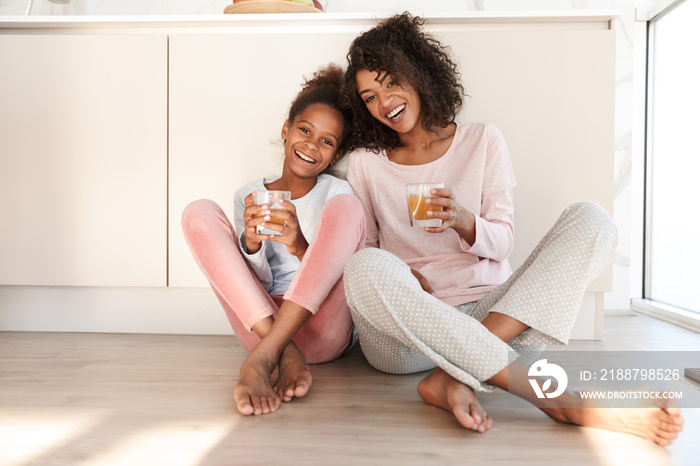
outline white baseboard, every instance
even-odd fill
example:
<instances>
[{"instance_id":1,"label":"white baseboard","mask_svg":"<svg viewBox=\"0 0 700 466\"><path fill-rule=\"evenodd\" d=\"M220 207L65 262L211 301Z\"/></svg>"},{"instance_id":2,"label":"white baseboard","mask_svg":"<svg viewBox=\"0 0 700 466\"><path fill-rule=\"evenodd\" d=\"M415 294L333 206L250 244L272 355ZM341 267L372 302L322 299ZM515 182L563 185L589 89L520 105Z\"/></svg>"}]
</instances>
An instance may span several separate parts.
<instances>
[{"instance_id":1,"label":"white baseboard","mask_svg":"<svg viewBox=\"0 0 700 466\"><path fill-rule=\"evenodd\" d=\"M631 304L632 310L644 314L663 320L696 332L700 334L700 315L691 311L667 304L647 299L632 299Z\"/></svg>"},{"instance_id":2,"label":"white baseboard","mask_svg":"<svg viewBox=\"0 0 700 466\"><path fill-rule=\"evenodd\" d=\"M73 332L229 335L233 334L222 308L210 288L174 288L40 287L0 286L0 331ZM587 292L571 335L572 340L598 340L602 338L602 293Z\"/></svg>"},{"instance_id":3,"label":"white baseboard","mask_svg":"<svg viewBox=\"0 0 700 466\"><path fill-rule=\"evenodd\" d=\"M606 316L634 316L638 315L637 313L630 309L605 309L604 314Z\"/></svg>"},{"instance_id":4,"label":"white baseboard","mask_svg":"<svg viewBox=\"0 0 700 466\"><path fill-rule=\"evenodd\" d=\"M34 287L0 286L0 331L73 332L122 333L188 334L233 335L224 312L210 288L100 288L78 287Z\"/></svg>"}]
</instances>

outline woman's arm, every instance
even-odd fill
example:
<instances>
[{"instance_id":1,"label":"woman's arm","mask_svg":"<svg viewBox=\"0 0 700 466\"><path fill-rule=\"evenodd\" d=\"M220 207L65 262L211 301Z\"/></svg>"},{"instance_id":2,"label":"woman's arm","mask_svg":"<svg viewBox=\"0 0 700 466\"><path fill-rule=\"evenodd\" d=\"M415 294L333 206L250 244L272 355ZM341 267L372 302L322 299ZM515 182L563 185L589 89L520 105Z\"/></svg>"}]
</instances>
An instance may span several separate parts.
<instances>
[{"instance_id":1,"label":"woman's arm","mask_svg":"<svg viewBox=\"0 0 700 466\"><path fill-rule=\"evenodd\" d=\"M362 157L371 157L377 155L373 153L365 153L363 149L359 149L348 156L347 179L351 186L355 194L360 200L363 206L365 214L367 235L365 243L365 247L379 247L377 224L367 182L361 161Z\"/></svg>"},{"instance_id":2,"label":"woman's arm","mask_svg":"<svg viewBox=\"0 0 700 466\"><path fill-rule=\"evenodd\" d=\"M487 140L482 189L481 212L475 219L475 226L476 236L474 242L461 241L462 249L478 256L500 261L506 260L514 245L514 204L513 191L516 183L515 176L506 142L501 132L493 125L487 125L484 136Z\"/></svg>"},{"instance_id":3,"label":"woman's arm","mask_svg":"<svg viewBox=\"0 0 700 466\"><path fill-rule=\"evenodd\" d=\"M513 218L514 214L513 193L515 178L507 147L500 131L494 125L487 125L481 136L485 141L483 172L479 181L481 186L480 201L480 212L476 213L465 208L454 198L452 190L446 188L437 190L437 199L429 199L425 202L443 206L443 211L432 214L443 219L443 226L426 229L431 232L438 233L450 228L454 229L458 234L461 249L479 257L502 261L508 257L513 247Z\"/></svg>"}]
</instances>

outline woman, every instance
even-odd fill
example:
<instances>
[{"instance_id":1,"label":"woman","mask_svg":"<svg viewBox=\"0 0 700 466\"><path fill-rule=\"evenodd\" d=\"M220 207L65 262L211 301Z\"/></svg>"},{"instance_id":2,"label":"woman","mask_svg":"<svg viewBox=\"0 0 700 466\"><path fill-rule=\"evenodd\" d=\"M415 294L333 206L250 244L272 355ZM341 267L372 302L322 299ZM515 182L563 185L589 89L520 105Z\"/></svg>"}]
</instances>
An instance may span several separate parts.
<instances>
[{"instance_id":1,"label":"woman","mask_svg":"<svg viewBox=\"0 0 700 466\"><path fill-rule=\"evenodd\" d=\"M449 410L464 427L484 432L494 423L478 402L474 392L503 388L535 404L556 421L629 432L667 446L679 433L683 422L677 409L661 404L616 417L610 409L586 409L594 406L569 390L555 399L537 400L527 380L528 366L521 360L509 361L509 351L516 350L525 361L548 344L566 344L587 285L606 267L614 249L617 233L611 217L595 203L579 203L568 208L522 266L512 275L507 258L513 246L513 190L515 180L505 141L495 125L454 122L464 95L458 72L445 47L422 31L423 20L405 14L392 17L355 39L349 51L345 83L346 98L355 111L355 143L362 148L349 155L348 179L365 207L368 247L356 254L347 265L345 275L346 295L359 333L362 350L373 367L390 373L411 373L435 368L419 383L418 392L427 403ZM439 209L427 214L442 221L440 227L411 228L405 213L404 184L416 182L443 182L446 188L434 189L426 202Z\"/></svg>"}]
</instances>

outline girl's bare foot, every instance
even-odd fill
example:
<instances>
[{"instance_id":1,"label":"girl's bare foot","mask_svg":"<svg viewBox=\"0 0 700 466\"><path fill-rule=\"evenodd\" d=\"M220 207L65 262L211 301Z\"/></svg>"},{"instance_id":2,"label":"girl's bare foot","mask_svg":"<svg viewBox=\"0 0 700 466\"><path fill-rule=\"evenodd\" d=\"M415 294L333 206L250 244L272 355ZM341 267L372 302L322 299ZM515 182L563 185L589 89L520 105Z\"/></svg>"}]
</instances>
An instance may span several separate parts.
<instances>
[{"instance_id":1,"label":"girl's bare foot","mask_svg":"<svg viewBox=\"0 0 700 466\"><path fill-rule=\"evenodd\" d=\"M426 403L442 408L453 414L462 426L480 432L484 432L492 427L493 421L485 412L479 403L473 390L449 375L440 368L436 368L427 375L418 385L418 393Z\"/></svg>"},{"instance_id":2,"label":"girl's bare foot","mask_svg":"<svg viewBox=\"0 0 700 466\"><path fill-rule=\"evenodd\" d=\"M295 344L292 341L285 349L282 354L278 363L279 375L273 388L284 402L291 401L293 397L302 397L306 395L312 383L312 376L304 356Z\"/></svg>"},{"instance_id":3,"label":"girl's bare foot","mask_svg":"<svg viewBox=\"0 0 700 466\"><path fill-rule=\"evenodd\" d=\"M266 414L277 411L281 404L280 398L272 387L270 381L270 375L275 366L273 363L257 357L251 353L241 366L238 383L234 389L234 396L239 412L244 415L255 415Z\"/></svg>"},{"instance_id":4,"label":"girl's bare foot","mask_svg":"<svg viewBox=\"0 0 700 466\"><path fill-rule=\"evenodd\" d=\"M588 427L594 427L638 436L652 441L662 446L670 445L683 429L683 418L680 413L680 408L672 404L670 400L659 398L641 398L625 400L621 406L621 400L616 400L613 406L609 400L588 400L579 398L580 408L545 408L541 410L557 422L570 423ZM652 393L658 390L646 388L639 388L630 391Z\"/></svg>"}]
</instances>

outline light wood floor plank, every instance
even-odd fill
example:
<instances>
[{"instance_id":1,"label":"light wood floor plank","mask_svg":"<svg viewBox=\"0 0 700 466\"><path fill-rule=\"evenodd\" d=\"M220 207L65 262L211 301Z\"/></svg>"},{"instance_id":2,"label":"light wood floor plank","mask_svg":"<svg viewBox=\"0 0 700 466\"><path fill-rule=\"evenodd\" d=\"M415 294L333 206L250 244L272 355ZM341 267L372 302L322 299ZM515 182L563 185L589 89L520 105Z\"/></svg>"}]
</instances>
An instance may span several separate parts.
<instances>
[{"instance_id":1,"label":"light wood floor plank","mask_svg":"<svg viewBox=\"0 0 700 466\"><path fill-rule=\"evenodd\" d=\"M635 437L598 430L556 424L536 409L509 409L505 393L480 394L481 403L496 422L493 428L483 435L464 430L447 412L424 404L414 389L424 374L400 376L378 373L367 364L357 347L335 362L312 366L314 383L308 396L286 404L275 414L258 417L243 417L237 414L232 395L238 369L246 355L233 337L0 332L0 465L273 465L477 465L481 464L566 465L697 465L700 452L700 409L685 409L686 427L681 437L668 449ZM604 342L572 342L568 350L669 350L700 351L698 334L643 316L608 316Z\"/></svg>"}]
</instances>

